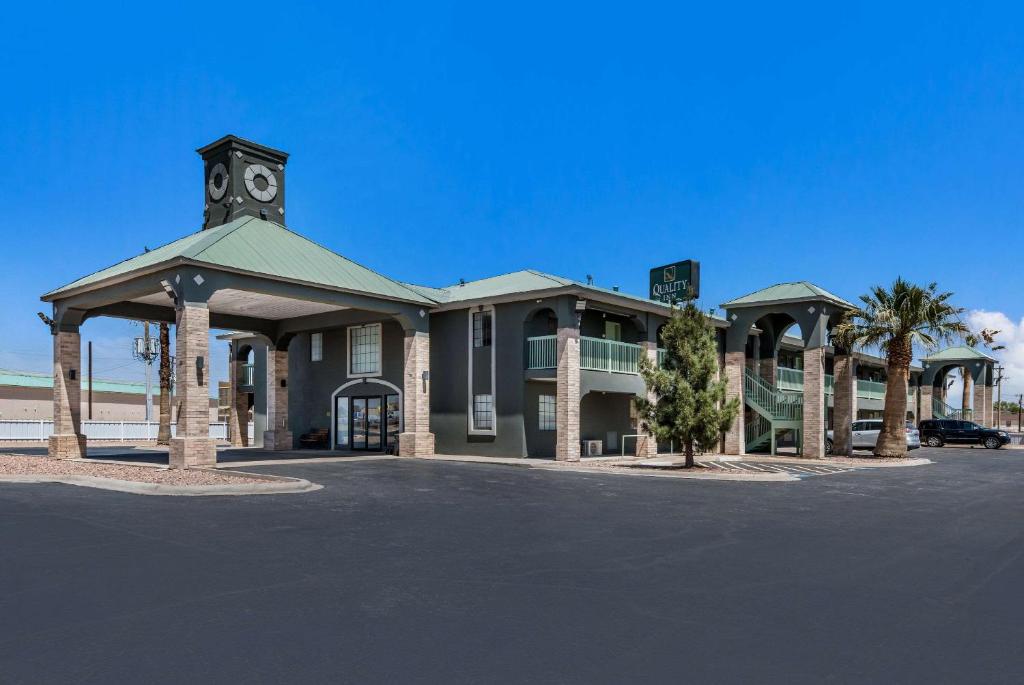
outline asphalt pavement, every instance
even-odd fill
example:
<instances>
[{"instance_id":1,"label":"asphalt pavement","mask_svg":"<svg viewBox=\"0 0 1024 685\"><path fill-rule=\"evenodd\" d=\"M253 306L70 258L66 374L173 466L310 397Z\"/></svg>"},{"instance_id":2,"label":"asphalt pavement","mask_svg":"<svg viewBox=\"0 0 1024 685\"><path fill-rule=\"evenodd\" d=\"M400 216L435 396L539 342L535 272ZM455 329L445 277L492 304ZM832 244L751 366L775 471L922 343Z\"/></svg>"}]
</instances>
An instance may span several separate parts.
<instances>
[{"instance_id":1,"label":"asphalt pavement","mask_svg":"<svg viewBox=\"0 0 1024 685\"><path fill-rule=\"evenodd\" d=\"M306 682L401 683L1018 683L1024 680L1024 499L1024 451L944 448L915 451L935 465L839 472L787 483L715 482L582 473L463 463L390 460L268 466L246 469L304 477L326 487L312 494L187 498L141 496L55 484L0 484L0 683L256 683Z\"/></svg>"}]
</instances>

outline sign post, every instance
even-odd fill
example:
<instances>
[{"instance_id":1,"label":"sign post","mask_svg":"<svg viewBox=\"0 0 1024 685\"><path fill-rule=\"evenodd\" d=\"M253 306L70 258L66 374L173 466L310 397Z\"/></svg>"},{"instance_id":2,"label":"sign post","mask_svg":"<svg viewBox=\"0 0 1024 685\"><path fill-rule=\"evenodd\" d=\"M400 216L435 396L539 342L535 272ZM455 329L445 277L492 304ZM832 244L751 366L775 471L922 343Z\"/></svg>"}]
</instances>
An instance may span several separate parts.
<instances>
[{"instance_id":1,"label":"sign post","mask_svg":"<svg viewBox=\"0 0 1024 685\"><path fill-rule=\"evenodd\" d=\"M695 299L699 297L700 274L700 263L695 260L686 260L667 265L650 269L650 299L660 301L668 304Z\"/></svg>"}]
</instances>

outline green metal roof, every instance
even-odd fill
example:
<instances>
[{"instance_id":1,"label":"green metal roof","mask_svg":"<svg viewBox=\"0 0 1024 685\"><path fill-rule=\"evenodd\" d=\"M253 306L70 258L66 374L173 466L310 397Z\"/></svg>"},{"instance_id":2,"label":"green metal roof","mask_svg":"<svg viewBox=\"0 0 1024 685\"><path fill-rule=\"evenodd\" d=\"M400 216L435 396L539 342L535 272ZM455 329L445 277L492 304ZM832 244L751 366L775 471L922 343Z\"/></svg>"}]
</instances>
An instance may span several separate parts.
<instances>
[{"instance_id":1,"label":"green metal roof","mask_svg":"<svg viewBox=\"0 0 1024 685\"><path fill-rule=\"evenodd\" d=\"M53 384L52 374L39 373L0 369L0 386L7 386L37 388L52 388ZM145 395L145 384L140 382L108 380L93 378L93 392L118 393ZM153 392L154 397L160 393L158 385ZM86 386L86 381L83 377L82 382L83 390Z\"/></svg>"},{"instance_id":2,"label":"green metal roof","mask_svg":"<svg viewBox=\"0 0 1024 685\"><path fill-rule=\"evenodd\" d=\"M252 217L244 217L223 225L190 235L87 276L48 293L43 297L50 297L72 289L93 284L178 258L218 266L351 291L363 292L388 298L430 304L432 300L413 289L375 272L331 251L276 223Z\"/></svg>"},{"instance_id":3,"label":"green metal roof","mask_svg":"<svg viewBox=\"0 0 1024 685\"><path fill-rule=\"evenodd\" d=\"M976 359L980 359L995 362L994 358L974 348L964 345L947 348L936 353L922 358L922 361L928 362L945 361L955 361Z\"/></svg>"},{"instance_id":4,"label":"green metal roof","mask_svg":"<svg viewBox=\"0 0 1024 685\"><path fill-rule=\"evenodd\" d=\"M722 308L732 308L765 304L782 301L827 300L841 306L854 308L855 305L826 290L806 281L777 284L732 300L721 305Z\"/></svg>"}]
</instances>

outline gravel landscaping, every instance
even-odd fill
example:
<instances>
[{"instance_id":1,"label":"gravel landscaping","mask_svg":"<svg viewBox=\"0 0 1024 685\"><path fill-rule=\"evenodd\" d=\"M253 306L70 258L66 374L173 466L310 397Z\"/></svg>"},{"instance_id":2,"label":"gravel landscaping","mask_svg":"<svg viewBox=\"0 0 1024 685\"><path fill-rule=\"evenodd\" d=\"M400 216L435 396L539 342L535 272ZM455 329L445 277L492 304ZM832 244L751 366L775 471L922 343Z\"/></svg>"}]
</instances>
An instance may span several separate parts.
<instances>
[{"instance_id":1,"label":"gravel landscaping","mask_svg":"<svg viewBox=\"0 0 1024 685\"><path fill-rule=\"evenodd\" d=\"M263 484L270 480L251 475L234 474L229 472L201 469L180 470L161 467L60 460L37 456L13 455L0 455L0 476L87 476L134 482L181 486Z\"/></svg>"}]
</instances>

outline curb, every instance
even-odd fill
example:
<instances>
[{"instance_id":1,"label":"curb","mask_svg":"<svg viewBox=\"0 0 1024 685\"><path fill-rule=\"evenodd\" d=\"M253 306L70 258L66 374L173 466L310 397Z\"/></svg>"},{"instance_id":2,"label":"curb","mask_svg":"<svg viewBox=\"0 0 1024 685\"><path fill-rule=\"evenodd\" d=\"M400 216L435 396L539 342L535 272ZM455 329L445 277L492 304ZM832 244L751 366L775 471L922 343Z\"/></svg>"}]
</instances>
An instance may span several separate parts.
<instances>
[{"instance_id":1,"label":"curb","mask_svg":"<svg viewBox=\"0 0 1024 685\"><path fill-rule=\"evenodd\" d=\"M185 486L138 482L92 476L36 474L38 475L0 475L0 482L19 483L58 483L142 495L175 496L192 496L284 494L304 493L322 489L322 485L316 484L304 479L279 477L283 482L233 485L229 484Z\"/></svg>"}]
</instances>

